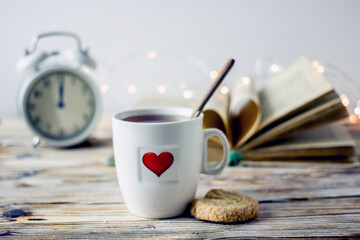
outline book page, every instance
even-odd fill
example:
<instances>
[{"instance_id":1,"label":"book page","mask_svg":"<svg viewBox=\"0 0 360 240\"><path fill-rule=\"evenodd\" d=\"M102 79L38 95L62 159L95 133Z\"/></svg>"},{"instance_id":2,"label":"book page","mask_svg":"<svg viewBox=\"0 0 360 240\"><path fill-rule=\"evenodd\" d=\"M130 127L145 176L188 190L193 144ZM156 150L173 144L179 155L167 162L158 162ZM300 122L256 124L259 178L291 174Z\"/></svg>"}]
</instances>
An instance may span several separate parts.
<instances>
[{"instance_id":1,"label":"book page","mask_svg":"<svg viewBox=\"0 0 360 240\"><path fill-rule=\"evenodd\" d=\"M214 94L212 97L205 106L204 110L203 111L204 116L203 125L204 128L216 128L222 131L227 137L230 142L231 138L231 132L229 126L229 114L228 110L230 102L230 96L228 93L224 94L218 89Z\"/></svg>"},{"instance_id":2,"label":"book page","mask_svg":"<svg viewBox=\"0 0 360 240\"><path fill-rule=\"evenodd\" d=\"M261 113L259 103L259 99L252 80L248 77L239 77L235 82L231 92L231 101L229 109L230 119L229 118L230 129L232 136L231 140L235 146L239 146L255 133L257 129L260 122L261 117Z\"/></svg>"},{"instance_id":3,"label":"book page","mask_svg":"<svg viewBox=\"0 0 360 240\"><path fill-rule=\"evenodd\" d=\"M307 57L302 57L297 60L287 68L277 74L266 82L264 86L259 93L260 102L262 109L262 119L260 125L260 129L263 128L269 124L286 115L296 111L300 108L311 103L317 99L333 90L333 88L330 83L326 80L322 74L317 72L312 65L311 61Z\"/></svg>"},{"instance_id":4,"label":"book page","mask_svg":"<svg viewBox=\"0 0 360 240\"><path fill-rule=\"evenodd\" d=\"M355 149L355 142L342 124L337 122L310 130L295 134L294 135L273 141L261 146L261 147L252 149L247 152L243 153L246 158L253 159L287 158L321 157L335 158L336 157L350 157L354 155Z\"/></svg>"},{"instance_id":5,"label":"book page","mask_svg":"<svg viewBox=\"0 0 360 240\"><path fill-rule=\"evenodd\" d=\"M334 121L344 118L348 115L346 108L342 104L341 100L335 92L331 92L310 105L286 117L274 122L266 127L262 129L250 138L248 142L241 146L240 150L243 151L256 147L264 143L283 137L300 131L318 126Z\"/></svg>"}]
</instances>

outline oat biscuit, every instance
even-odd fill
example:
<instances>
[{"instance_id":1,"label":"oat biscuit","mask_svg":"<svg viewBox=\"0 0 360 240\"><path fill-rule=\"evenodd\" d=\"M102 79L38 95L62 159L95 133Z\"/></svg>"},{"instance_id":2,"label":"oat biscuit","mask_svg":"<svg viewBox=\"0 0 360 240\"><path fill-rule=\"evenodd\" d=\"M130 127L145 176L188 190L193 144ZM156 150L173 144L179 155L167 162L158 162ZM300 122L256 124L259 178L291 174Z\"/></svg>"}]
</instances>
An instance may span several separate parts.
<instances>
[{"instance_id":1,"label":"oat biscuit","mask_svg":"<svg viewBox=\"0 0 360 240\"><path fill-rule=\"evenodd\" d=\"M204 198L198 199L193 200L191 211L191 215L198 219L203 220L215 222L219 222L230 223L237 222L246 221L255 217L259 209L259 205L257 201L245 195L234 192L227 191L220 189L212 189L206 194Z\"/></svg>"}]
</instances>

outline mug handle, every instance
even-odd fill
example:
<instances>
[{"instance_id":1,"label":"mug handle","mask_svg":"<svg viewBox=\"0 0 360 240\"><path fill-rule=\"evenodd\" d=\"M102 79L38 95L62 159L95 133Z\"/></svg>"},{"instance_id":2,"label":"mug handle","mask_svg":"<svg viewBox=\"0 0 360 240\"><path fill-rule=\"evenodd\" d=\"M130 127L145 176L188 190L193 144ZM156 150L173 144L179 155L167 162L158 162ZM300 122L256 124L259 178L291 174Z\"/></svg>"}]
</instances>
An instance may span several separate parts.
<instances>
[{"instance_id":1,"label":"mug handle","mask_svg":"<svg viewBox=\"0 0 360 240\"><path fill-rule=\"evenodd\" d=\"M229 153L229 144L227 139L223 132L219 130L214 128L213 128L203 130L204 132L204 147L203 158L202 162L201 173L208 174L216 174L222 171L226 165L228 161ZM223 147L223 157L219 165L213 168L209 168L207 165L207 144L209 137L214 135L219 137L222 143Z\"/></svg>"}]
</instances>

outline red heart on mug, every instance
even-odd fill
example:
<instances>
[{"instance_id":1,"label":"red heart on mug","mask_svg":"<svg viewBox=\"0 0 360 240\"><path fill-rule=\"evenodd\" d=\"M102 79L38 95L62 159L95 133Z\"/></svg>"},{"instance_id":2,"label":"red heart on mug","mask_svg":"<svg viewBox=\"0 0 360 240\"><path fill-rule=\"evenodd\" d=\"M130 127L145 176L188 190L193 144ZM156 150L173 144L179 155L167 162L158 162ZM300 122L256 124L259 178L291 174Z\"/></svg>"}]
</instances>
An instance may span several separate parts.
<instances>
[{"instance_id":1,"label":"red heart on mug","mask_svg":"<svg viewBox=\"0 0 360 240\"><path fill-rule=\"evenodd\" d=\"M173 164L174 158L172 154L168 152L163 152L158 155L152 152L149 152L144 154L142 160L145 166L159 177Z\"/></svg>"}]
</instances>

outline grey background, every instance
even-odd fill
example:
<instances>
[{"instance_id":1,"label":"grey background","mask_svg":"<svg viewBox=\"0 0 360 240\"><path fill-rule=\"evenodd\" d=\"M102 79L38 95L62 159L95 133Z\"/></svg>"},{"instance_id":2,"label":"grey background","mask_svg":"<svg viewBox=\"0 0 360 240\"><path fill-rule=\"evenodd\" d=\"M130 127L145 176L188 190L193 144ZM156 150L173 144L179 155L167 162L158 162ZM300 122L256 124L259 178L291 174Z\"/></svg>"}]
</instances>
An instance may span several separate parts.
<instances>
[{"instance_id":1,"label":"grey background","mask_svg":"<svg viewBox=\"0 0 360 240\"><path fill-rule=\"evenodd\" d=\"M1 0L0 8L0 115L16 115L16 95L22 78L15 68L16 61L23 56L25 46L29 48L32 37L39 33L56 30L64 30L76 32L82 39L85 46L89 46L91 54L97 59L99 67L95 74L98 85L106 84L110 91L104 95L105 111L115 111L129 105L127 94L120 94L128 84L136 83L137 89L153 89L155 84L168 84L182 79L199 94L209 82L208 72L214 69L218 70L230 56L236 59L236 65L226 81L230 83L240 74L259 75L255 67L256 62L267 65L273 63L285 65L302 55L306 55L312 59L332 64L343 71L353 82L349 85L344 78L335 78L335 85L347 89L358 88L360 72L360 1L354 0L238 0L161 1L157 0L120 1L110 0L68 0L56 1L34 0L30 1L22 0L9 1ZM74 47L70 40L50 40L41 44L40 49L64 49ZM159 58L157 65L149 65L144 56L151 50L157 51ZM155 73L139 74L157 68ZM175 89L180 86L169 84ZM138 97L143 93L137 91ZM166 67L167 62L172 66ZM353 98L357 97L355 92Z\"/></svg>"}]
</instances>

